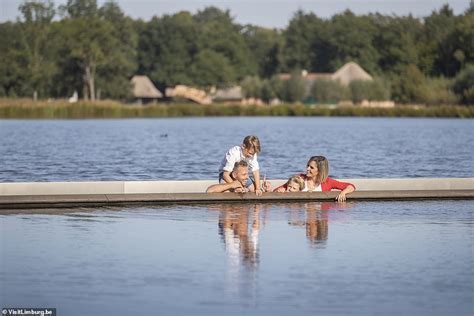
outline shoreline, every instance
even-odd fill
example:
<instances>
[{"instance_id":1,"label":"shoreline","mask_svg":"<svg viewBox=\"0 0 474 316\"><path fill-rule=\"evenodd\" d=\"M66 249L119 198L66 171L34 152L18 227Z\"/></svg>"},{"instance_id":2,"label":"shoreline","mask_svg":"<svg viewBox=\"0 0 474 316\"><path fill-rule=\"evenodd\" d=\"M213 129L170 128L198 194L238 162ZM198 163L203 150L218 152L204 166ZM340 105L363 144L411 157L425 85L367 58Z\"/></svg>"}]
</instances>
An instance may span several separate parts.
<instances>
[{"instance_id":1,"label":"shoreline","mask_svg":"<svg viewBox=\"0 0 474 316\"><path fill-rule=\"evenodd\" d=\"M147 118L205 117L224 117L237 116L300 117L310 116L319 117L392 117L459 118L474 118L474 106L447 105L437 106L401 105L389 108L350 106L318 105L286 104L276 105L259 105L221 104L202 105L190 103L173 104L127 105L115 101L81 102L71 104L64 101L42 101L34 102L28 99L0 99L0 119L82 119Z\"/></svg>"}]
</instances>

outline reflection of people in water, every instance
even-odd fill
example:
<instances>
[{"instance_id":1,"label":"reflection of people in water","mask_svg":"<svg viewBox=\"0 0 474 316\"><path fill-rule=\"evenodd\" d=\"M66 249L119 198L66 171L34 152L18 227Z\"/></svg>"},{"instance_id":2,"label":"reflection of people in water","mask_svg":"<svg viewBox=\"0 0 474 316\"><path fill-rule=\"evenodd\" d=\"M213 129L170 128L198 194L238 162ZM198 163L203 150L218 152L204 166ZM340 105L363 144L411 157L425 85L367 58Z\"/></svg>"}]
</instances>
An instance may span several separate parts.
<instances>
[{"instance_id":1,"label":"reflection of people in water","mask_svg":"<svg viewBox=\"0 0 474 316\"><path fill-rule=\"evenodd\" d=\"M227 277L227 281L229 285L227 288L227 294L233 297L237 296L246 299L247 303L253 303L257 296L255 292L257 288L257 270L259 262L259 247L258 243L259 239L260 223L260 209L261 205L238 204L218 205L219 212L219 221L218 219L219 234L224 242L228 264Z\"/></svg>"},{"instance_id":2,"label":"reflection of people in water","mask_svg":"<svg viewBox=\"0 0 474 316\"><path fill-rule=\"evenodd\" d=\"M350 207L351 205L332 202L313 202L309 203L305 203L303 207L301 203L295 204L288 204L289 207L295 209L290 211L290 216L288 224L295 226L305 226L306 230L306 236L309 242L312 244L324 243L328 238L328 211L333 210ZM304 211L305 219L300 219L304 214L300 211Z\"/></svg>"},{"instance_id":3,"label":"reflection of people in water","mask_svg":"<svg viewBox=\"0 0 474 316\"><path fill-rule=\"evenodd\" d=\"M219 220L219 233L223 238L227 251L232 254L239 253L243 263L249 266L254 266L258 264L258 239L260 224L260 205L230 205L222 205Z\"/></svg>"},{"instance_id":4,"label":"reflection of people in water","mask_svg":"<svg viewBox=\"0 0 474 316\"><path fill-rule=\"evenodd\" d=\"M328 238L328 212L331 208L331 204L336 204L334 203L324 203L308 203L306 210L306 236L311 244L315 244L322 241L326 241Z\"/></svg>"}]
</instances>

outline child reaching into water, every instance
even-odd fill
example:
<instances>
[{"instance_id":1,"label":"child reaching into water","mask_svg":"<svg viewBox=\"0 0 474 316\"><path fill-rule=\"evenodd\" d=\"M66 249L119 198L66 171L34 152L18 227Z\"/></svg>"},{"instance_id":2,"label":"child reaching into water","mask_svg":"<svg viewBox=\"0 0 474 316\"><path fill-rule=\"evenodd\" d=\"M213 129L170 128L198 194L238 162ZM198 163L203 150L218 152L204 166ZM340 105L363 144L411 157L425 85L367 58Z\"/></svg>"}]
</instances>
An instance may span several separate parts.
<instances>
[{"instance_id":1,"label":"child reaching into water","mask_svg":"<svg viewBox=\"0 0 474 316\"><path fill-rule=\"evenodd\" d=\"M247 161L249 168L249 170L253 176L253 184L250 179L246 185L249 189L249 191L254 191L259 197L262 193L260 179L260 175L258 159L257 159L261 149L258 137L253 135L249 135L244 138L243 143L239 146L235 146L230 148L223 159L219 168L219 183L232 183L235 179L232 178L232 173L235 163L241 161Z\"/></svg>"}]
</instances>

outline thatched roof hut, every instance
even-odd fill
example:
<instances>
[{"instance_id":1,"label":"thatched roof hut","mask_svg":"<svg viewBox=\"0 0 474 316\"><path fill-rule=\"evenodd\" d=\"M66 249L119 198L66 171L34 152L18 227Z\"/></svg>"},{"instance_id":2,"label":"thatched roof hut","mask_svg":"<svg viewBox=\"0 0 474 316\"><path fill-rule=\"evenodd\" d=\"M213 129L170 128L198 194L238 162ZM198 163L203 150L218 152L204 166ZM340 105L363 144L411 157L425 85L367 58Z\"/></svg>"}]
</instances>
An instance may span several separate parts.
<instances>
[{"instance_id":1,"label":"thatched roof hut","mask_svg":"<svg viewBox=\"0 0 474 316\"><path fill-rule=\"evenodd\" d=\"M347 86L353 81L358 80L369 81L373 80L372 76L371 76L355 62L349 62L342 67L330 76L334 80L339 80L342 84Z\"/></svg>"},{"instance_id":2,"label":"thatched roof hut","mask_svg":"<svg viewBox=\"0 0 474 316\"><path fill-rule=\"evenodd\" d=\"M163 97L163 94L156 88L152 82L147 76L139 75L135 75L131 80L133 87L133 94L135 98L144 101L148 101L158 99Z\"/></svg>"},{"instance_id":3,"label":"thatched roof hut","mask_svg":"<svg viewBox=\"0 0 474 316\"><path fill-rule=\"evenodd\" d=\"M358 80L373 80L372 76L371 76L361 67L357 63L353 62L349 62L333 73L307 73L306 71L302 71L302 78L306 83L308 87L312 86L313 82L318 79L339 80L341 84L348 85L351 81ZM284 73L278 75L280 80L289 80L292 74Z\"/></svg>"}]
</instances>

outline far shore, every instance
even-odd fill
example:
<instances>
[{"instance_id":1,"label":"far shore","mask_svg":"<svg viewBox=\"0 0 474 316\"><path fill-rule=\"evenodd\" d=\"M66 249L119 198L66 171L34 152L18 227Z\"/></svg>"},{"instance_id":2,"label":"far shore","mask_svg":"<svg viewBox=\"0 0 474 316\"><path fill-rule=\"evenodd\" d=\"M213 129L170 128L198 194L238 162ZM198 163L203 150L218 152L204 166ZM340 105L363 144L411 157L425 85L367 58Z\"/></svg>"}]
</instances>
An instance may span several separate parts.
<instances>
[{"instance_id":1,"label":"far shore","mask_svg":"<svg viewBox=\"0 0 474 316\"><path fill-rule=\"evenodd\" d=\"M34 101L30 99L12 99L0 98L0 119L80 119L103 118L134 118L191 117L245 116L335 116L358 117L425 117L448 118L474 118L474 106L444 105L434 106L412 105L398 105L386 108L380 107L345 106L327 105L314 105L292 104L265 105L218 104L202 105L191 103L172 103L166 104L162 103L146 105L125 104L115 101L98 101L94 102L80 101L76 103L69 103L65 100L45 101Z\"/></svg>"}]
</instances>

